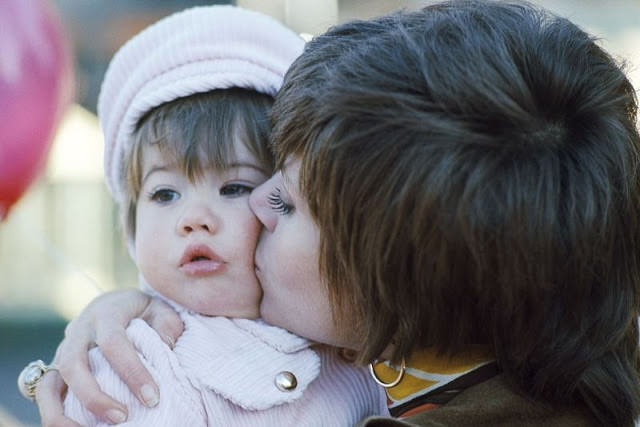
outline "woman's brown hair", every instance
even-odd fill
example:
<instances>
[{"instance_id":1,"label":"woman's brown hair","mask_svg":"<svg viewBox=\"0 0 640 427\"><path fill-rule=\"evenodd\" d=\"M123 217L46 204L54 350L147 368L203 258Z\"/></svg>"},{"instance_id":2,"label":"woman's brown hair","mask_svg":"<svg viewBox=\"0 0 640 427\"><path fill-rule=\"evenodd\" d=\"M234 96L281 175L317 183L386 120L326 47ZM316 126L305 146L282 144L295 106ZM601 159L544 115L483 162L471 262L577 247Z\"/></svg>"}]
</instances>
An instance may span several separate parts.
<instances>
[{"instance_id":1,"label":"woman's brown hair","mask_svg":"<svg viewBox=\"0 0 640 427\"><path fill-rule=\"evenodd\" d=\"M582 402L605 425L631 425L640 412L640 394L637 315L640 304L640 139L636 130L636 93L618 64L585 33L569 21L523 3L462 1L439 4L420 11L341 25L312 40L290 70L273 107L273 143L278 168L288 155L302 158L301 189L320 231L320 268L334 302L336 321L356 316L362 331L362 361L372 361L393 340L395 361L427 346L451 355L471 344L490 346L502 371L513 384L533 397L554 404Z\"/></svg>"}]
</instances>

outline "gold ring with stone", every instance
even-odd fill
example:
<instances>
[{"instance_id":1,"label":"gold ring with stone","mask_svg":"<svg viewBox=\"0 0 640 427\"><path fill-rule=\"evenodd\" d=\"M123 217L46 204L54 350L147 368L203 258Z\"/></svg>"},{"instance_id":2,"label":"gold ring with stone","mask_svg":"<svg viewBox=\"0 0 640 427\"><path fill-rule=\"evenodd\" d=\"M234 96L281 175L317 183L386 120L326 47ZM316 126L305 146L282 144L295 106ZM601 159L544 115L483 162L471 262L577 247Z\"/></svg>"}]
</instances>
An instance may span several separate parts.
<instances>
[{"instance_id":1,"label":"gold ring with stone","mask_svg":"<svg viewBox=\"0 0 640 427\"><path fill-rule=\"evenodd\" d=\"M35 401L36 388L41 378L49 371L58 369L52 365L47 365L41 360L37 360L28 364L21 372L17 380L17 386L23 396L30 400Z\"/></svg>"}]
</instances>

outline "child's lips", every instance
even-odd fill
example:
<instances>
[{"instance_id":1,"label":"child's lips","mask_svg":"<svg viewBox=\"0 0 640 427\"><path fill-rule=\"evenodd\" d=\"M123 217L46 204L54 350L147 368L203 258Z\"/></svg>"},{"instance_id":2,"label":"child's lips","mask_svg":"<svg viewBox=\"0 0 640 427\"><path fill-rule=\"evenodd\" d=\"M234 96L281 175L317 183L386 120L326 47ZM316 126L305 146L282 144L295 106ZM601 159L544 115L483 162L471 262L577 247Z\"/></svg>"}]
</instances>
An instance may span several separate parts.
<instances>
[{"instance_id":1,"label":"child's lips","mask_svg":"<svg viewBox=\"0 0 640 427\"><path fill-rule=\"evenodd\" d=\"M226 270L226 262L216 254L209 246L202 244L195 244L187 247L181 259L180 258L179 268L182 272L189 276L201 277L220 273Z\"/></svg>"},{"instance_id":2,"label":"child's lips","mask_svg":"<svg viewBox=\"0 0 640 427\"><path fill-rule=\"evenodd\" d=\"M189 276L194 276L198 277L211 275L220 273L225 270L225 264L223 263L207 260L198 260L200 261L195 261L184 264L179 269L184 273Z\"/></svg>"}]
</instances>

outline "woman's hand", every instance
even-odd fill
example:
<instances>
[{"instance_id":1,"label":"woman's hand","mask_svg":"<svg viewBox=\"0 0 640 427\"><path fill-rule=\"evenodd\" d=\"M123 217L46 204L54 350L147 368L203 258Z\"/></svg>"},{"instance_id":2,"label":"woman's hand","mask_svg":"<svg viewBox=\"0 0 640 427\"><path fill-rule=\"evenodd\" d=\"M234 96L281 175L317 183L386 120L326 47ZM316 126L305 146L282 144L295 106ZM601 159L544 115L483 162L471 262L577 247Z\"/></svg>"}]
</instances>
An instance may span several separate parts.
<instances>
[{"instance_id":1,"label":"woman's hand","mask_svg":"<svg viewBox=\"0 0 640 427\"><path fill-rule=\"evenodd\" d=\"M156 405L159 399L158 388L151 376L139 359L135 349L126 336L126 327L133 318L140 317L148 323L171 348L183 330L183 324L176 312L164 303L136 290L125 290L106 293L98 297L87 306L78 318L69 323L65 330L65 337L58 347L53 363L59 371L49 371L37 386L36 399L44 426L75 426L76 424L64 417L63 402L67 387L73 392L86 408L100 418L116 424L127 419L127 408L101 391L89 368L88 355L89 349L97 345L114 370L144 405L151 407Z\"/></svg>"}]
</instances>

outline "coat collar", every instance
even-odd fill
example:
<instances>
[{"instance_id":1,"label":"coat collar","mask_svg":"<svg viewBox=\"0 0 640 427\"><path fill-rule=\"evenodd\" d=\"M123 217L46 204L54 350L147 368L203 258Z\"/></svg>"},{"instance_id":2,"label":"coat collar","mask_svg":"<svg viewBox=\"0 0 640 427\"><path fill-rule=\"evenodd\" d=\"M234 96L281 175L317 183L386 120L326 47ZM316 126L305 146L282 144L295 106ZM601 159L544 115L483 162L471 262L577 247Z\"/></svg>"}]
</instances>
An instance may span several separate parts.
<instances>
[{"instance_id":1,"label":"coat collar","mask_svg":"<svg viewBox=\"0 0 640 427\"><path fill-rule=\"evenodd\" d=\"M249 410L262 410L299 399L307 387L318 377L320 370L320 357L311 347L312 343L283 329L268 325L261 320L233 319L222 317L210 317L192 313L181 313L185 324L185 331L176 344L174 351L184 363L191 380L199 382L193 386L208 389L221 395L235 404ZM279 381L285 373L291 373L295 378L296 386L287 390L279 386Z\"/></svg>"}]
</instances>

